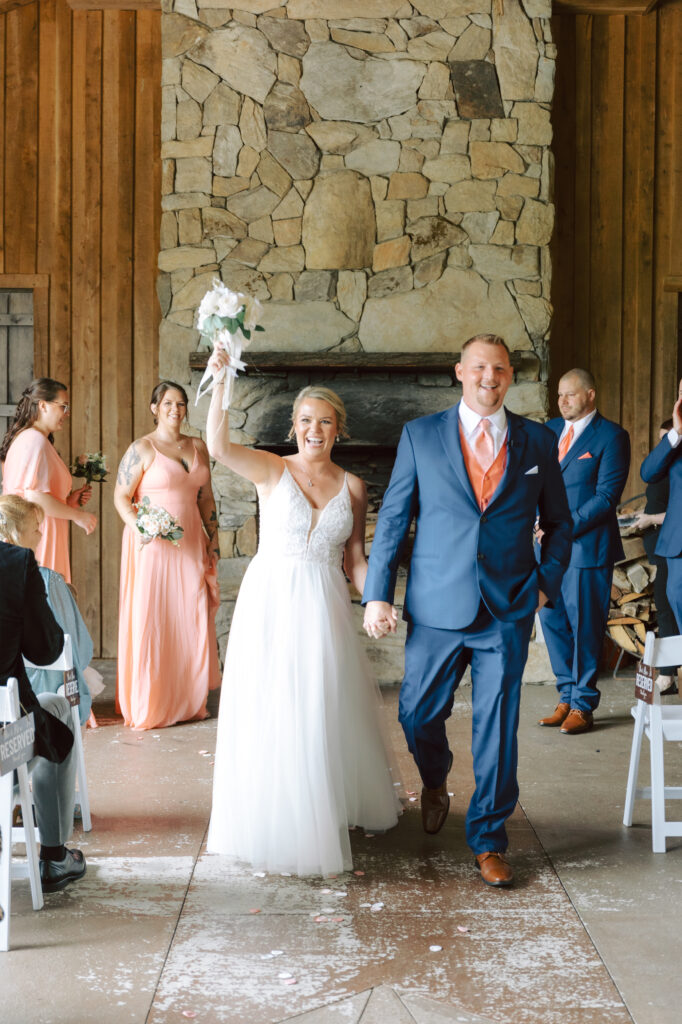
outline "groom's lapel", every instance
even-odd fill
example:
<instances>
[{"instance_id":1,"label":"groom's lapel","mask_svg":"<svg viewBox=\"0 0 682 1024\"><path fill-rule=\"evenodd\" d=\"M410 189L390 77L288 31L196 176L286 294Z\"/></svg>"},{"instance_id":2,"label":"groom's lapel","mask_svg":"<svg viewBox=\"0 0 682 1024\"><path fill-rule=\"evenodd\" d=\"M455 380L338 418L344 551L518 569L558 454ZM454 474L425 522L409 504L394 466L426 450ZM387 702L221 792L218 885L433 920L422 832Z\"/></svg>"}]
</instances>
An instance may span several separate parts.
<instances>
[{"instance_id":1,"label":"groom's lapel","mask_svg":"<svg viewBox=\"0 0 682 1024\"><path fill-rule=\"evenodd\" d=\"M442 414L438 422L438 432L441 443L459 481L463 491L470 499L479 514L480 510L471 485L465 463L460 440L459 403L458 403Z\"/></svg>"}]
</instances>

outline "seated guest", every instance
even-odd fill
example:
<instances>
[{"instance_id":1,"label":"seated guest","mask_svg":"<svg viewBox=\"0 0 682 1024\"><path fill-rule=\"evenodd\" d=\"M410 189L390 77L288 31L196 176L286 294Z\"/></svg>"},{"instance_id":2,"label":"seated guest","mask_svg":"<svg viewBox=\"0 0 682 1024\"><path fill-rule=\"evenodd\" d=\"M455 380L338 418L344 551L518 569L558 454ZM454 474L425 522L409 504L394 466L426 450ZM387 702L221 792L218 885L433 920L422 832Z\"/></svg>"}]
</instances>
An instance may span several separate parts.
<instances>
[{"instance_id":1,"label":"seated guest","mask_svg":"<svg viewBox=\"0 0 682 1024\"><path fill-rule=\"evenodd\" d=\"M669 481L667 475L656 482L650 482L646 488L646 502L644 510L637 518L633 526L642 531L642 537L648 560L657 570L653 585L658 637L666 637L677 635L678 630L674 615L669 603L666 592L668 573L666 559L655 554L660 528L665 519L669 495ZM677 692L675 680L677 666L661 667L656 682L662 694L673 694ZM659 440L663 439L673 426L672 419L668 419L660 425Z\"/></svg>"},{"instance_id":2,"label":"seated guest","mask_svg":"<svg viewBox=\"0 0 682 1024\"><path fill-rule=\"evenodd\" d=\"M63 632L71 636L74 662L80 697L79 711L81 726L85 725L90 714L92 700L89 688L83 673L93 655L92 641L70 588L61 574L44 566L38 566L44 582L48 604ZM8 543L16 543L30 548L38 558L37 549L41 540L41 526L44 516L43 510L36 504L15 495L0 496L0 513L2 517L0 524L0 539ZM63 682L63 671L27 667L27 673L31 687L36 695L45 692L56 693Z\"/></svg>"},{"instance_id":3,"label":"seated guest","mask_svg":"<svg viewBox=\"0 0 682 1024\"><path fill-rule=\"evenodd\" d=\"M14 543L0 542L0 686L11 677L17 678L22 711L34 714L36 756L31 764L34 802L41 840L40 869L43 892L55 892L83 876L87 868L81 850L66 848L64 844L72 833L75 796L75 765L70 705L65 698L51 693L35 695L28 681L22 656L39 665L50 664L60 655L63 645L63 634L48 605L45 590L33 552L23 546L24 538L18 534ZM0 527L7 529L5 513L0 510Z\"/></svg>"}]
</instances>

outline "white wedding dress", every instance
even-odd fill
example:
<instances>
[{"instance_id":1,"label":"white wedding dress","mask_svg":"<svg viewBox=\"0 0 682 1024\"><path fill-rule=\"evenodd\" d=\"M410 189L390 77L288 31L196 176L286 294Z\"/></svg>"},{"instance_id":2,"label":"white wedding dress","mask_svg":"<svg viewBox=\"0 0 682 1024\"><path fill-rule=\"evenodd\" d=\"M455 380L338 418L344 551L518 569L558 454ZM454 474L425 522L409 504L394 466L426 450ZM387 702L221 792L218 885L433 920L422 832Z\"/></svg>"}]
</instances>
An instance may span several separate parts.
<instances>
[{"instance_id":1,"label":"white wedding dress","mask_svg":"<svg viewBox=\"0 0 682 1024\"><path fill-rule=\"evenodd\" d=\"M314 510L285 465L281 478L260 510L260 542L258 552L247 569L235 608L226 656L218 726L212 810L207 847L209 852L229 855L263 870L301 875L331 875L352 868L348 826L353 825L378 832L396 825L400 804L378 723L379 696L352 620L350 599L341 566L344 546L354 523L346 477L339 493L321 510Z\"/></svg>"}]
</instances>

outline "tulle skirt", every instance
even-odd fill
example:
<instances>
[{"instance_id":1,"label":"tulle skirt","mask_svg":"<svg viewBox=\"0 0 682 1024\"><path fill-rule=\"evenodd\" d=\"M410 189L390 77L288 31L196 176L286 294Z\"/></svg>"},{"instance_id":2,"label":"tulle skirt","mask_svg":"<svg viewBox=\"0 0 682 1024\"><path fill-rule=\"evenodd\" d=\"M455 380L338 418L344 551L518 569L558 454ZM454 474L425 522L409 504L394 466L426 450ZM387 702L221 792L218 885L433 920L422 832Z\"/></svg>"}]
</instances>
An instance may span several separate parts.
<instances>
[{"instance_id":1,"label":"tulle skirt","mask_svg":"<svg viewBox=\"0 0 682 1024\"><path fill-rule=\"evenodd\" d=\"M244 578L234 614L226 658L218 727L212 811L207 851L232 856L262 870L324 876L352 868L348 828L350 824L381 832L395 826L400 809L397 787L378 722L379 695L353 624L347 586L339 568L322 562L260 554L253 559Z\"/></svg>"}]
</instances>

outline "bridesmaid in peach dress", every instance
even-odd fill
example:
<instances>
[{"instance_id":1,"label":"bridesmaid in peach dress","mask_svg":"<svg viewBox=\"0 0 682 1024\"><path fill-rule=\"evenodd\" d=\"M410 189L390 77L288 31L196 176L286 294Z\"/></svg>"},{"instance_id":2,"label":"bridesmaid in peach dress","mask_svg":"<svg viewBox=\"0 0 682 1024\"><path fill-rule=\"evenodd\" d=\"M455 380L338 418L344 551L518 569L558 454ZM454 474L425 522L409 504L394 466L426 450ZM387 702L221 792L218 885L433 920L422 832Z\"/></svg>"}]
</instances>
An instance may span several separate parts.
<instances>
[{"instance_id":1,"label":"bridesmaid in peach dress","mask_svg":"<svg viewBox=\"0 0 682 1024\"><path fill-rule=\"evenodd\" d=\"M116 508L124 523L120 586L117 699L126 724L136 729L153 729L207 717L207 692L220 684L214 617L219 603L217 580L218 524L210 478L209 457L204 441L180 433L187 411L187 395L182 387L166 380L155 387L150 403L157 429L132 443L120 463L114 499ZM142 546L133 503L147 497L176 517L184 532L177 547L160 537Z\"/></svg>"},{"instance_id":2,"label":"bridesmaid in peach dress","mask_svg":"<svg viewBox=\"0 0 682 1024\"><path fill-rule=\"evenodd\" d=\"M53 446L53 435L62 429L69 412L68 393L65 385L49 378L37 378L25 389L11 424L0 447L0 460L3 464L3 493L18 495L40 506L44 513L41 542L36 552L39 564L62 574L67 582L71 583L68 524L71 520L88 534L92 533L97 523L96 516L81 507L91 498L91 487L87 484L73 491L71 473Z\"/></svg>"}]
</instances>

